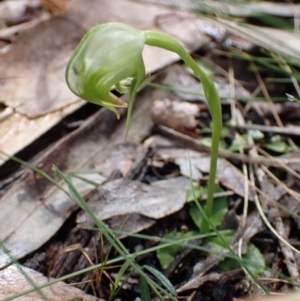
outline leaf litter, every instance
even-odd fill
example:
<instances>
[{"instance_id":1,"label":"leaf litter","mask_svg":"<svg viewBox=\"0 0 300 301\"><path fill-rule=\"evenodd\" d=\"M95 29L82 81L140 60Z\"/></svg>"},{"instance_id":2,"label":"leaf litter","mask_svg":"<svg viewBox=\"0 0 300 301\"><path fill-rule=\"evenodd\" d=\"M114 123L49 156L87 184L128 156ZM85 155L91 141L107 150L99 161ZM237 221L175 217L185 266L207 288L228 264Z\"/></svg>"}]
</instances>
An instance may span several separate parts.
<instances>
[{"instance_id":1,"label":"leaf litter","mask_svg":"<svg viewBox=\"0 0 300 301\"><path fill-rule=\"evenodd\" d=\"M49 174L53 163L70 175L79 192L87 199L97 215L113 228L133 233L141 231L161 236L173 232L196 230L195 226L188 218L188 207L185 203L185 188L189 186L191 178L199 185L205 185L209 164L208 148L200 145L195 138L199 131L210 124L202 97L184 97L182 92L166 92L158 94L147 88L141 94L134 120L139 125L131 131L129 142L121 143L123 132L122 123L117 123L107 111L101 110L85 122L81 128L63 138L58 144L49 148L35 164ZM236 231L232 247L236 252L245 255L247 247L258 246L257 258L263 255L267 262L279 272L287 273L291 277L298 278L299 255L284 242L293 242L297 247L298 213L298 196L289 191L298 189L294 174L285 172L299 165L299 158L288 156L267 157L250 153L249 147L265 148L270 141L263 140L243 145L242 154L221 150L217 178L220 185L230 192L228 199L230 210L227 218L237 220L236 224L224 228ZM36 258L40 258L37 268L47 274L47 263L51 275L58 277L87 266L83 256L73 251L81 244L89 258L96 262L103 251L108 252L109 246L105 243L102 251L99 245L102 236L80 228L86 219L66 194L41 177L38 173L29 171L22 176L1 200L2 221L7 215L13 218L2 225L1 238L14 256L20 260L37 249ZM224 282L235 286L238 293L242 295L250 292L242 289L244 273L241 269L225 273L220 270L218 264L223 261L226 252L216 255L183 248L176 251L173 258L176 263L168 275L176 285L177 291L212 300L223 295ZM152 120L159 125L149 131L151 123L148 112L150 108L149 94L153 94L150 100L158 102L166 99L172 103L180 102L179 98L203 102L193 106L197 109L184 118L193 119L192 134L180 129L185 127L185 121L179 121L179 128L156 118ZM258 103L248 117L247 104L243 113L248 124L229 127L224 139L224 146L230 145L234 133L249 134L252 118L258 123L257 111L269 124L259 124L266 135L283 134L279 127L271 126L274 113L268 104ZM36 119L35 126L40 124L36 121L41 118L41 124L51 118L51 113L42 117L36 116L46 113L44 103L22 103L22 99L16 99L15 106L7 101L6 97L2 97L6 102L7 108L13 108L13 115L6 116L6 121L20 113ZM236 98L251 98L255 93L242 88L242 79L231 86L223 79L216 79L216 83L224 93L225 119L228 114L234 89ZM249 184L248 175L240 171L244 163L259 165L273 166L272 172L278 176L282 184L277 183L271 175L263 180L255 173L256 183ZM291 102L286 102L274 105L279 117L291 124L300 106L293 102L293 109L287 110ZM78 225L68 232L71 236L63 242L51 239L71 216L77 216ZM182 76L191 77L182 71L180 76L170 69L169 74L173 76L168 85L178 90L193 90L193 81L184 81L185 85L176 84L177 79L182 82ZM220 24L237 35L250 36L257 30L267 30L257 27L232 29L232 24L219 19ZM153 245L150 237L146 242L141 240L138 246L123 232L122 237L133 251ZM82 6L76 7L80 1L75 1L67 10L67 14L73 21L82 16ZM63 70L63 61L68 57L66 53L48 70L47 75L57 80L55 66ZM146 4L119 0L122 5L133 5L129 20L134 20L135 13ZM84 16L82 31L100 22L98 16L88 17ZM4 272L13 267L8 256L2 252L0 261ZM58 254L65 253L49 265L44 258L50 261L49 248L59 248ZM115 15L121 17L112 4L105 1L108 13L105 18ZM152 256L137 257L141 262L154 261L151 265L161 269ZM285 286L272 284L270 280L264 280L268 287L277 291L284 290ZM27 41L37 28L27 31L19 41ZM50 98L48 94L44 96L58 101L59 105L66 106L55 97L62 91L58 88ZM245 198L249 200L246 222L240 212L246 207ZM270 234L270 227L261 220L265 215L276 232ZM53 122L47 122L48 129L65 114L58 110L58 116ZM254 203L259 206L256 200L257 192L261 206L260 216L255 210ZM77 282L91 282L90 276L76 278ZM53 17L38 29L42 30L48 24L62 17ZM290 49L282 48L282 53L294 54L292 42ZM154 7L148 6L150 16L158 14ZM261 276L280 277L265 270ZM77 286L90 292L90 286L82 283ZM36 136L19 145L19 149L34 140ZM193 271L190 277L179 278L189 270ZM161 68L170 62L156 60ZM227 287L228 300L232 300L232 290ZM289 181L288 189L283 187L286 176ZM57 110L55 102L46 104ZM282 39L282 33L276 30L278 39ZM163 9L161 14L168 14L171 10ZM181 14L182 19L187 20L189 15ZM269 29L268 34L274 34L275 30ZM258 45L265 45L265 41L259 41ZM175 26L167 31L177 31ZM289 39L296 41L293 34ZM287 210L293 211L294 215L290 215ZM213 289L208 286L212 284L216 285ZM27 261L26 265L31 265L32 261ZM146 28L148 21L143 19ZM110 274L105 272L108 280ZM96 12L97 4L93 3ZM265 9L258 5L257 9ZM62 97L65 102L68 97ZM167 83L157 80L161 84ZM16 131L9 134L15 135Z\"/></svg>"}]
</instances>

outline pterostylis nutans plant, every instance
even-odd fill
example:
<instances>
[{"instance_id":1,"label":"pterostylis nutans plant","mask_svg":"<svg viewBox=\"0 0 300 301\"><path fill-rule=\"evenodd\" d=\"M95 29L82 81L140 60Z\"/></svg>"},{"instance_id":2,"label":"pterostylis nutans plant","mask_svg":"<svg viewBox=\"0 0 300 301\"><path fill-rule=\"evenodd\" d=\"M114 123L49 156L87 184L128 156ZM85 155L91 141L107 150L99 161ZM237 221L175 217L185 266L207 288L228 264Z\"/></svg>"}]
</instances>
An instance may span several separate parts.
<instances>
[{"instance_id":1,"label":"pterostylis nutans plant","mask_svg":"<svg viewBox=\"0 0 300 301\"><path fill-rule=\"evenodd\" d=\"M208 196L205 208L207 216L211 216L218 152L218 147L221 133L222 123L222 117L221 106L219 96L211 78L206 75L180 43L171 37L160 32L150 31L142 31L125 24L117 23L109 23L97 26L88 31L75 50L67 66L66 73L66 80L71 91L81 98L88 101L105 107L114 111L119 119L119 114L116 108L121 107L126 107L128 105L109 91L114 86L120 93L129 92L128 110L125 133L126 137L129 129L132 111L135 98L138 88L143 82L146 76L142 53L145 44L161 48L177 53L178 55L194 73L197 78L201 81L210 111L212 118L212 142L210 158L210 170L208 186ZM204 220L202 231L209 232L209 224ZM131 79L129 86L124 85L122 81L126 79Z\"/></svg>"}]
</instances>

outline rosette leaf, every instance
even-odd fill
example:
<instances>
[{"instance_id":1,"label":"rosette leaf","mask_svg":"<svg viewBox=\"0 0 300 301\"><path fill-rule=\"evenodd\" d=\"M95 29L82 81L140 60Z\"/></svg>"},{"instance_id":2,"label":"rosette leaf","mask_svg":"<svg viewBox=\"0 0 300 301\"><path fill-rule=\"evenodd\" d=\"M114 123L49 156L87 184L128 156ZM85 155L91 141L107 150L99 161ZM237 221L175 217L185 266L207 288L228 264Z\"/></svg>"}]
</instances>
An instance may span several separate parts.
<instances>
[{"instance_id":1,"label":"rosette leaf","mask_svg":"<svg viewBox=\"0 0 300 301\"><path fill-rule=\"evenodd\" d=\"M130 93L129 110L128 109L129 118L132 111L133 102L138 88L145 78L145 69L142 57L142 52L145 42L144 36L142 32L128 25L117 23L109 23L97 26L88 31L76 48L67 66L66 73L66 81L71 91L81 98L88 101L102 106L114 111L119 119L117 107L127 107L127 104L109 91L114 86L121 87L120 82L125 79L132 78L128 91Z\"/></svg>"}]
</instances>

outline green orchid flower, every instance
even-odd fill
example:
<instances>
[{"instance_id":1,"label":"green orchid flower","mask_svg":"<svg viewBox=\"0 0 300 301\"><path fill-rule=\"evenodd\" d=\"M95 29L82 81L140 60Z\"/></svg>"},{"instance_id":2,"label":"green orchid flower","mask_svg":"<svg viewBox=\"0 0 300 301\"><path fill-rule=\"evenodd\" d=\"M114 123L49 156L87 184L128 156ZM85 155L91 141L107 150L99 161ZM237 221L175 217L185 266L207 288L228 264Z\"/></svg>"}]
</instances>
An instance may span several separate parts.
<instances>
[{"instance_id":1,"label":"green orchid flower","mask_svg":"<svg viewBox=\"0 0 300 301\"><path fill-rule=\"evenodd\" d=\"M200 68L180 43L169 36L159 32L151 31L141 31L128 25L117 23L109 23L97 26L87 32L75 50L67 66L66 73L66 80L69 87L77 96L90 102L98 104L114 111L119 119L119 114L116 108L121 107L127 107L127 104L110 92L113 86L122 93L129 92L128 110L126 123L125 138L127 135L130 123L133 106L136 94L139 87L145 79L145 68L142 56L144 45L156 46L177 53L183 61L187 64L202 83L212 117L213 129L212 139L210 172L208 186L208 198L205 209L207 216L211 216L218 153L218 148L222 126L222 117L221 106L219 96L212 81ZM122 84L122 80L131 79L129 88ZM205 222L203 225L203 232L207 232L210 226Z\"/></svg>"},{"instance_id":2,"label":"green orchid flower","mask_svg":"<svg viewBox=\"0 0 300 301\"><path fill-rule=\"evenodd\" d=\"M119 114L116 107L126 107L128 105L109 91L114 85L123 93L129 90L131 95L135 95L136 91L144 80L145 76L145 69L142 57L142 51L145 43L145 39L142 32L132 27L118 23L109 23L98 26L88 31L75 50L68 64L66 71L66 80L69 87L72 92L81 98L88 101L102 106L114 111L119 119ZM124 88L120 83L123 79L133 78L129 89Z\"/></svg>"}]
</instances>

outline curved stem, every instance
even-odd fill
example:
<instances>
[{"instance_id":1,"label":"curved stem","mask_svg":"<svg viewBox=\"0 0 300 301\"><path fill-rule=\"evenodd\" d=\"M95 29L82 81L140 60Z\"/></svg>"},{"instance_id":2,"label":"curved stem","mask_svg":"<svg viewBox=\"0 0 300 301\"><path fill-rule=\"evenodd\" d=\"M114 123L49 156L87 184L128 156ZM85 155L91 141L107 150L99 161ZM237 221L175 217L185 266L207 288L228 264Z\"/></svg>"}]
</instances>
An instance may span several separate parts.
<instances>
[{"instance_id":1,"label":"curved stem","mask_svg":"<svg viewBox=\"0 0 300 301\"><path fill-rule=\"evenodd\" d=\"M201 82L203 86L205 94L212 118L212 142L210 158L210 169L208 185L208 195L205 210L206 214L210 219L213 205L213 198L216 174L219 142L221 136L222 124L222 112L220 100L218 93L211 78L206 75L200 68L180 43L168 36L162 33L150 31L145 31L145 44L158 47L177 53L180 57L192 70ZM204 233L209 231L209 225L205 219L203 219L202 230Z\"/></svg>"}]
</instances>

